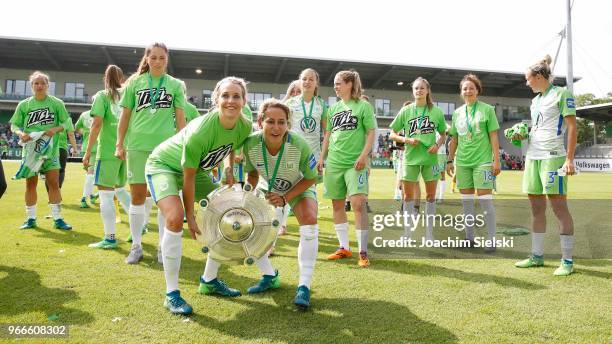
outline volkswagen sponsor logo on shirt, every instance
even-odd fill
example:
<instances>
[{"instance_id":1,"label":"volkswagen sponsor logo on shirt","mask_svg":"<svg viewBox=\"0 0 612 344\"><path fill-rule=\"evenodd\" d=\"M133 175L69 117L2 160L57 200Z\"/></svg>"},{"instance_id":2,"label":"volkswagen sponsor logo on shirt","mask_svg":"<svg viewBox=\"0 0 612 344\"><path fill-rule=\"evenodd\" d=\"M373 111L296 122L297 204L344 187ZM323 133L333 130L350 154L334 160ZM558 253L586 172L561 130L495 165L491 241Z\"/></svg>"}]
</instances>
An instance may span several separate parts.
<instances>
[{"instance_id":1,"label":"volkswagen sponsor logo on shirt","mask_svg":"<svg viewBox=\"0 0 612 344\"><path fill-rule=\"evenodd\" d=\"M41 153L47 145L48 143L48 141L42 138L40 138L35 142L35 146L34 151L37 153Z\"/></svg>"},{"instance_id":2,"label":"volkswagen sponsor logo on shirt","mask_svg":"<svg viewBox=\"0 0 612 344\"><path fill-rule=\"evenodd\" d=\"M281 192L286 192L291 189L292 185L293 184L289 181L285 179L282 179L277 177L274 184L274 189L275 189Z\"/></svg>"},{"instance_id":3,"label":"volkswagen sponsor logo on shirt","mask_svg":"<svg viewBox=\"0 0 612 344\"><path fill-rule=\"evenodd\" d=\"M316 127L316 121L314 118L308 117L309 118L305 118L301 119L300 123L300 127L303 132L307 133L311 133L315 131Z\"/></svg>"}]
</instances>

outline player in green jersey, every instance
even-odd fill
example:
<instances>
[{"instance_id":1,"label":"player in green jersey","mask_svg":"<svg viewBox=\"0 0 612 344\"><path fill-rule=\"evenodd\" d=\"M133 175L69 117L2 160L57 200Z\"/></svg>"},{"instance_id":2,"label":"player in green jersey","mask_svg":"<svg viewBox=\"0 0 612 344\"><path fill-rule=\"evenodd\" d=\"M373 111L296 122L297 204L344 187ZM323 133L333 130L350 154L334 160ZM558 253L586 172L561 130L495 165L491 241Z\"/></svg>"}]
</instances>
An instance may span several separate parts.
<instances>
[{"instance_id":1,"label":"player in green jersey","mask_svg":"<svg viewBox=\"0 0 612 344\"><path fill-rule=\"evenodd\" d=\"M487 231L486 252L491 252L496 249L492 245L496 231L496 217L492 194L493 180L501 171L499 155L499 147L498 134L499 126L494 107L479 100L478 96L482 94L483 88L480 80L476 75L468 74L460 81L460 92L465 104L455 110L452 117L452 123L449 133L452 137L446 169L451 177L456 171L457 181L457 186L461 194L464 216L475 216L474 205L476 192L485 220ZM473 225L465 228L466 239L473 243L474 239L474 230Z\"/></svg>"},{"instance_id":2,"label":"player in green jersey","mask_svg":"<svg viewBox=\"0 0 612 344\"><path fill-rule=\"evenodd\" d=\"M61 193L59 183L59 169L61 168L59 158L59 133L72 127L71 120L63 102L54 96L48 95L49 77L44 73L36 71L29 78L34 95L20 102L10 120L12 132L19 136L21 142L27 142L31 140L30 134L37 132L44 132L44 136L50 137L51 152L48 159L46 159L38 172L44 175L48 188L49 204L56 229L69 230L73 228L61 218ZM38 174L26 176L26 190L25 194L26 212L27 217L21 229L36 228L36 211Z\"/></svg>"},{"instance_id":3,"label":"player in green jersey","mask_svg":"<svg viewBox=\"0 0 612 344\"><path fill-rule=\"evenodd\" d=\"M241 110L246 101L246 83L240 78L228 77L218 82L213 92L215 108L205 116L201 116L190 122L188 126L175 135L163 142L151 153L146 165L146 177L152 194L164 218L165 227L161 245L166 287L165 306L174 314L190 314L193 310L180 295L178 282L182 251L183 217L186 213L188 227L192 237L197 233L201 233L195 221L194 210L194 202L204 198L219 185L212 180L211 170L224 160L228 184L233 184L232 166L234 149L242 145L252 131L251 122L244 117ZM199 291L203 293L211 293L230 294L235 292L217 278L206 279L206 276L216 275L220 264L209 256L203 277L201 277ZM182 189L183 195L182 204L178 192Z\"/></svg>"},{"instance_id":4,"label":"player in green jersey","mask_svg":"<svg viewBox=\"0 0 612 344\"><path fill-rule=\"evenodd\" d=\"M546 228L546 204L548 199L559 222L560 242L562 257L560 265L553 274L557 276L566 276L573 272L574 223L567 205L567 176L575 174L574 157L577 139L575 99L568 89L555 86L551 83L552 76L550 65L552 61L548 54L544 59L529 67L525 75L526 83L535 93L540 93L532 100L531 109L532 121L523 179L523 192L527 193L532 207L532 253L530 257L515 264L519 268L543 266L543 244ZM564 143L564 135L567 130L567 152ZM517 135L514 139L526 139Z\"/></svg>"},{"instance_id":5,"label":"player in green jersey","mask_svg":"<svg viewBox=\"0 0 612 344\"><path fill-rule=\"evenodd\" d=\"M153 203L153 199L147 196L147 188L144 171L146 162L152 150L185 126L185 118L184 114L185 98L182 86L179 81L166 73L168 58L168 48L162 43L154 43L147 47L140 62L138 70L128 81L124 89L120 103L123 110L119 121L115 156L127 161L127 181L130 185L131 199L129 219L132 243L132 247L126 260L126 264L137 264L143 257L143 252L141 244L143 225L147 222L149 213ZM129 139L126 146L124 142L129 125ZM176 125L175 127L173 112L176 116Z\"/></svg>"},{"instance_id":6,"label":"player in green jersey","mask_svg":"<svg viewBox=\"0 0 612 344\"><path fill-rule=\"evenodd\" d=\"M184 80L179 80L180 83L182 87L184 95L185 95L185 105L184 112L186 123L188 123L192 120L198 117L200 114L196 106L190 102L188 100L187 92L187 88L186 84ZM172 115L175 116L175 114Z\"/></svg>"},{"instance_id":7,"label":"player in green jersey","mask_svg":"<svg viewBox=\"0 0 612 344\"><path fill-rule=\"evenodd\" d=\"M69 127L65 130L58 133L59 155L60 166L59 177L59 186L61 190L65 177L65 170L67 162L68 156L70 155L74 157L78 156L78 149L74 133L75 129L70 114L68 115L69 119ZM68 145L69 140L72 148L69 151ZM45 182L45 186L48 191L48 186Z\"/></svg>"},{"instance_id":8,"label":"player in green jersey","mask_svg":"<svg viewBox=\"0 0 612 344\"><path fill-rule=\"evenodd\" d=\"M317 177L316 159L310 148L310 144L296 132L288 131L292 114L289 107L272 98L267 100L260 106L258 122L261 131L255 133L248 138L243 147L249 184L256 185L266 193L266 198L270 204L280 209L290 204L299 223L300 240L298 250L298 262L300 273L298 287L294 302L299 307L306 309L310 304L310 287L318 249L317 201L315 185ZM266 255L255 262L263 275L259 283L248 289L248 293L257 293L278 287L280 283L279 276L270 263Z\"/></svg>"},{"instance_id":9,"label":"player in green jersey","mask_svg":"<svg viewBox=\"0 0 612 344\"><path fill-rule=\"evenodd\" d=\"M361 99L362 87L359 74L355 71L339 71L334 78L334 89L337 95L341 100L329 108L327 125L320 159L318 161L318 170L323 171L323 163L327 157L324 176L324 198L332 199L334 224L340 247L336 252L328 256L328 260L336 260L353 256L349 246L347 213L344 207L345 199L349 197L355 216L355 226L360 257L358 263L359 267L368 267L370 263L367 253L368 233L368 220L366 206L366 201L368 186L368 167L377 124L373 108L368 102Z\"/></svg>"},{"instance_id":10,"label":"player in green jersey","mask_svg":"<svg viewBox=\"0 0 612 344\"><path fill-rule=\"evenodd\" d=\"M112 249L117 247L116 234L115 208L114 197L116 196L126 213L129 215L130 195L124 187L127 175L126 162L114 156L117 133L117 127L121 110L119 105L124 77L122 70L117 65L109 65L106 69L103 80L105 88L96 94L90 111L92 122L87 144L83 159L84 168L88 169L95 166L94 183L98 188L100 200L100 215L103 223L104 237L102 241L90 244L90 248Z\"/></svg>"},{"instance_id":11,"label":"player in green jersey","mask_svg":"<svg viewBox=\"0 0 612 344\"><path fill-rule=\"evenodd\" d=\"M405 143L403 180L404 198L403 209L410 217L415 210L415 203L419 185L419 175L425 183L426 197L426 219L432 218L436 212L435 193L440 170L438 164L437 150L445 143L446 135L446 125L442 111L432 103L431 87L428 81L421 77L419 77L412 82L412 90L415 102L402 108L390 125L391 131L390 138L397 142ZM433 240L433 221L426 221L426 227L425 240ZM404 226L404 237L410 237L415 228L415 224L409 223ZM405 130L405 137L398 134L401 130Z\"/></svg>"},{"instance_id":12,"label":"player in green jersey","mask_svg":"<svg viewBox=\"0 0 612 344\"><path fill-rule=\"evenodd\" d=\"M80 203L80 208L89 208L87 202L87 198L89 198L92 205L99 196L93 194L94 182L94 177L93 173L94 169L95 152L97 151L97 142L94 142L94 147L92 147L92 153L94 153L94 157L90 157L89 165L86 169L85 179L82 197ZM87 149L90 132L93 120L89 110L81 113L75 125L75 132L81 134L82 138L82 142L81 151L86 151Z\"/></svg>"}]
</instances>

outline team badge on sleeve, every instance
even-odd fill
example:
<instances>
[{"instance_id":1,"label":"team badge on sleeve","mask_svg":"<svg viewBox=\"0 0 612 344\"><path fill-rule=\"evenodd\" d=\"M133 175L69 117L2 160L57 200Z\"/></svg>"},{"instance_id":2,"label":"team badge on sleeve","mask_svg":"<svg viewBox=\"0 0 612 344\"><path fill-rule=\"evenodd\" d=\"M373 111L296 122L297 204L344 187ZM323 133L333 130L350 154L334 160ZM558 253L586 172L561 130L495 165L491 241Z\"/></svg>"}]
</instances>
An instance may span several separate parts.
<instances>
[{"instance_id":1,"label":"team badge on sleeve","mask_svg":"<svg viewBox=\"0 0 612 344\"><path fill-rule=\"evenodd\" d=\"M312 170L314 170L315 167L317 162L315 157L314 154L311 153L308 163L309 163L309 168Z\"/></svg>"},{"instance_id":2,"label":"team badge on sleeve","mask_svg":"<svg viewBox=\"0 0 612 344\"><path fill-rule=\"evenodd\" d=\"M575 103L574 98L568 98L566 99L567 107L568 108L572 109L575 108Z\"/></svg>"}]
</instances>

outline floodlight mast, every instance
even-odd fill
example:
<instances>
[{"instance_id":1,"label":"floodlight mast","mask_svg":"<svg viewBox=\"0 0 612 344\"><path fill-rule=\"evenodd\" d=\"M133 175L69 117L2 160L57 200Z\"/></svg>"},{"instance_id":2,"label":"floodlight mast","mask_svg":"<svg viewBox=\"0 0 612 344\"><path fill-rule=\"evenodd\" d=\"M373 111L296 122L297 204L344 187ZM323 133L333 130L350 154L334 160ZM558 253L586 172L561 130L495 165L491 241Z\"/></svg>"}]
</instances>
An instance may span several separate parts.
<instances>
[{"instance_id":1,"label":"floodlight mast","mask_svg":"<svg viewBox=\"0 0 612 344\"><path fill-rule=\"evenodd\" d=\"M567 21L566 26L565 35L566 33L567 47L567 72L566 81L568 90L573 93L573 68L572 45L572 39L571 16L571 10L572 6L571 4L571 0L566 0Z\"/></svg>"},{"instance_id":2,"label":"floodlight mast","mask_svg":"<svg viewBox=\"0 0 612 344\"><path fill-rule=\"evenodd\" d=\"M564 38L567 42L566 46L567 62L568 60L567 66L566 81L567 89L573 92L573 67L572 44L571 15L571 10L573 6L573 0L566 0L566 15L567 19L566 24L562 30L558 34L560 38L558 46L553 60L552 72L553 76L557 65L559 55L562 45Z\"/></svg>"}]
</instances>

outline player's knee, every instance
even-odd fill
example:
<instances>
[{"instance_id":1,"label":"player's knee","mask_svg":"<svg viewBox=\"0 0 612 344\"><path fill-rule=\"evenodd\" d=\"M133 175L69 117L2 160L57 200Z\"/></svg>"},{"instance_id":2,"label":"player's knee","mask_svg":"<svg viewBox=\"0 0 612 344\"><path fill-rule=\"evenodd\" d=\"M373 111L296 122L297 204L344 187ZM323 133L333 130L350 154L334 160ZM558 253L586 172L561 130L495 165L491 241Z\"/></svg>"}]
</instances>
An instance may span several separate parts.
<instances>
[{"instance_id":1,"label":"player's knee","mask_svg":"<svg viewBox=\"0 0 612 344\"><path fill-rule=\"evenodd\" d=\"M46 180L46 184L50 191L51 190L55 190L59 189L59 182L58 178L47 178Z\"/></svg>"},{"instance_id":2,"label":"player's knee","mask_svg":"<svg viewBox=\"0 0 612 344\"><path fill-rule=\"evenodd\" d=\"M537 204L539 205L532 205L532 215L535 217L544 217L546 212L546 204L541 205Z\"/></svg>"},{"instance_id":3,"label":"player's knee","mask_svg":"<svg viewBox=\"0 0 612 344\"><path fill-rule=\"evenodd\" d=\"M332 202L333 211L335 212L344 211L344 202L339 202L333 201L335 202Z\"/></svg>"},{"instance_id":4,"label":"player's knee","mask_svg":"<svg viewBox=\"0 0 612 344\"><path fill-rule=\"evenodd\" d=\"M352 209L356 212L365 211L365 198L361 197L358 197L351 199L351 205Z\"/></svg>"},{"instance_id":5,"label":"player's knee","mask_svg":"<svg viewBox=\"0 0 612 344\"><path fill-rule=\"evenodd\" d=\"M317 222L316 214L315 211L309 210L311 211L306 211L302 216L301 223L308 224L316 224Z\"/></svg>"},{"instance_id":6,"label":"player's knee","mask_svg":"<svg viewBox=\"0 0 612 344\"><path fill-rule=\"evenodd\" d=\"M36 180L38 179L34 177L32 178L28 178L26 181L26 187L28 190L35 189L36 189L38 180Z\"/></svg>"},{"instance_id":7,"label":"player's knee","mask_svg":"<svg viewBox=\"0 0 612 344\"><path fill-rule=\"evenodd\" d=\"M135 205L141 205L145 203L146 195L144 194L131 192L131 203Z\"/></svg>"},{"instance_id":8,"label":"player's knee","mask_svg":"<svg viewBox=\"0 0 612 344\"><path fill-rule=\"evenodd\" d=\"M183 214L182 207L180 211L176 210L168 211L165 217L166 221L166 227L172 230L174 230L182 228L183 224Z\"/></svg>"},{"instance_id":9,"label":"player's knee","mask_svg":"<svg viewBox=\"0 0 612 344\"><path fill-rule=\"evenodd\" d=\"M551 207L553 208L553 212L558 219L563 219L569 216L569 211L566 205L558 205Z\"/></svg>"}]
</instances>

